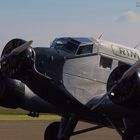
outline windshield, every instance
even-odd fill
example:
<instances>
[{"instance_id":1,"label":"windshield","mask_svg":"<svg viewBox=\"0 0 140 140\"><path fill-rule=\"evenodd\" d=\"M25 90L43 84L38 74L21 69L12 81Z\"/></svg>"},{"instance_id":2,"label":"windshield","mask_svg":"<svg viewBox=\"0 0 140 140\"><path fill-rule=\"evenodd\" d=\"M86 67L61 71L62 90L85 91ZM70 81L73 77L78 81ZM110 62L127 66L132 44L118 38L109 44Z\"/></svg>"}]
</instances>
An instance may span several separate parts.
<instances>
[{"instance_id":1,"label":"windshield","mask_svg":"<svg viewBox=\"0 0 140 140\"><path fill-rule=\"evenodd\" d=\"M65 37L63 38L58 38L53 41L51 45L52 48L54 48L65 51L67 53L73 54L76 55L85 54L92 53L93 45L93 41L92 41L87 38L75 38Z\"/></svg>"},{"instance_id":2,"label":"windshield","mask_svg":"<svg viewBox=\"0 0 140 140\"><path fill-rule=\"evenodd\" d=\"M92 53L93 49L93 44L86 44L88 45L83 45L79 46L79 48L77 52L77 55L84 54L88 54Z\"/></svg>"},{"instance_id":3,"label":"windshield","mask_svg":"<svg viewBox=\"0 0 140 140\"><path fill-rule=\"evenodd\" d=\"M64 38L60 39L56 39L55 42L54 40L51 46L52 47L54 48L63 50L69 53L75 54L78 48L79 44L79 43L69 38Z\"/></svg>"},{"instance_id":4,"label":"windshield","mask_svg":"<svg viewBox=\"0 0 140 140\"><path fill-rule=\"evenodd\" d=\"M78 47L79 46L73 43L68 41L67 44L66 44L61 48L64 50L69 52L70 53L75 54L77 50Z\"/></svg>"}]
</instances>

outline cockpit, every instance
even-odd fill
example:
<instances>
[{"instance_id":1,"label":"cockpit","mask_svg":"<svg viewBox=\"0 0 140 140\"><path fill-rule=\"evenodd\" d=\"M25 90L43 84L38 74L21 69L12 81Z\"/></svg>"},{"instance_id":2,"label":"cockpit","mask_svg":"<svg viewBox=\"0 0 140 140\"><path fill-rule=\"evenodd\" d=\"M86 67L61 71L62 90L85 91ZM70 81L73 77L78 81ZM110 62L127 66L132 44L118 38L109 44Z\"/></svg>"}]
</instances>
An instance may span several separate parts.
<instances>
[{"instance_id":1,"label":"cockpit","mask_svg":"<svg viewBox=\"0 0 140 140\"><path fill-rule=\"evenodd\" d=\"M93 45L95 41L93 38L75 38L65 37L63 38L58 38L53 41L51 45L51 48L55 48L59 50L66 51L64 52L69 53L75 55L88 54L93 52Z\"/></svg>"}]
</instances>

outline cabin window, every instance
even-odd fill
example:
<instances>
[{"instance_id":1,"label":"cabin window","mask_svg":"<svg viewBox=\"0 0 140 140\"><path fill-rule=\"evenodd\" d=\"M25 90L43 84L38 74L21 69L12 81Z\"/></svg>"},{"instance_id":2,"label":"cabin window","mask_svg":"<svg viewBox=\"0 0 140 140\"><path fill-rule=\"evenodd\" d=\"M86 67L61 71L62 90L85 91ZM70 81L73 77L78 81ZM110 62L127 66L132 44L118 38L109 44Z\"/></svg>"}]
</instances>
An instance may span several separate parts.
<instances>
[{"instance_id":1,"label":"cabin window","mask_svg":"<svg viewBox=\"0 0 140 140\"><path fill-rule=\"evenodd\" d=\"M85 46L80 46L77 52L77 55L84 54L92 53L93 45L83 45Z\"/></svg>"},{"instance_id":2,"label":"cabin window","mask_svg":"<svg viewBox=\"0 0 140 140\"><path fill-rule=\"evenodd\" d=\"M99 66L103 68L110 69L111 69L113 60L110 58L106 58L108 57L101 56L100 61L100 65Z\"/></svg>"},{"instance_id":3,"label":"cabin window","mask_svg":"<svg viewBox=\"0 0 140 140\"><path fill-rule=\"evenodd\" d=\"M121 61L118 61L118 66L124 65L127 64Z\"/></svg>"}]
</instances>

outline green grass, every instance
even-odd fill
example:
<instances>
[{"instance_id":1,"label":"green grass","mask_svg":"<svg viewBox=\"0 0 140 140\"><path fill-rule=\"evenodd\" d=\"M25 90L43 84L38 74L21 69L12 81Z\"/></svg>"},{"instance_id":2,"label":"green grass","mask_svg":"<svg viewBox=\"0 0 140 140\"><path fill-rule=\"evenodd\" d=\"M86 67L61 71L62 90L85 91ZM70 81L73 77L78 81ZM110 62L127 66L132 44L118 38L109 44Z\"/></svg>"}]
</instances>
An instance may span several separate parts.
<instances>
[{"instance_id":1,"label":"green grass","mask_svg":"<svg viewBox=\"0 0 140 140\"><path fill-rule=\"evenodd\" d=\"M1 107L0 108L0 121L4 121L5 119L5 121L9 120L13 121L12 120L14 121L19 120L43 120L50 121L59 120L60 118L59 116L55 115L47 114L43 114L39 115L38 119L37 117L31 117L27 115L29 112L21 109L9 109Z\"/></svg>"},{"instance_id":2,"label":"green grass","mask_svg":"<svg viewBox=\"0 0 140 140\"><path fill-rule=\"evenodd\" d=\"M29 112L21 109L12 109L1 107L0 108L0 116L2 114L6 115L7 114L16 114L14 115L21 114L19 115L23 114L27 114Z\"/></svg>"},{"instance_id":3,"label":"green grass","mask_svg":"<svg viewBox=\"0 0 140 140\"><path fill-rule=\"evenodd\" d=\"M39 120L51 121L55 121L60 120L60 117L56 115L40 115L37 119L35 116L35 118L25 115L12 115L14 114L10 115L6 114L7 115L0 115L0 121L26 121L30 120L34 121Z\"/></svg>"}]
</instances>

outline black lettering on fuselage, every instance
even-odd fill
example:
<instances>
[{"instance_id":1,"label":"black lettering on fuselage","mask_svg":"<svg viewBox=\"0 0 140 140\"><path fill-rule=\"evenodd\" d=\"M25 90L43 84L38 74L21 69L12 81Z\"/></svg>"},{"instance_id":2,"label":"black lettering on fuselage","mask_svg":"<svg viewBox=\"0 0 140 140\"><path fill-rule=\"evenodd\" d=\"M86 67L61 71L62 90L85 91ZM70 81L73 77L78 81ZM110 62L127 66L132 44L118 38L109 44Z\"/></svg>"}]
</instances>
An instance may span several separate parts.
<instances>
[{"instance_id":1,"label":"black lettering on fuselage","mask_svg":"<svg viewBox=\"0 0 140 140\"><path fill-rule=\"evenodd\" d=\"M120 54L125 55L126 55L126 53L125 49L121 48L119 48L120 52Z\"/></svg>"},{"instance_id":2,"label":"black lettering on fuselage","mask_svg":"<svg viewBox=\"0 0 140 140\"><path fill-rule=\"evenodd\" d=\"M136 59L140 59L140 57L137 53L127 49L121 48L119 48L120 54L125 56L130 57Z\"/></svg>"},{"instance_id":3,"label":"black lettering on fuselage","mask_svg":"<svg viewBox=\"0 0 140 140\"><path fill-rule=\"evenodd\" d=\"M131 56L130 54L131 57L136 59L140 59L139 55L135 52L132 52L131 50Z\"/></svg>"},{"instance_id":4,"label":"black lettering on fuselage","mask_svg":"<svg viewBox=\"0 0 140 140\"><path fill-rule=\"evenodd\" d=\"M128 56L130 56L130 52L127 50L126 49L127 55Z\"/></svg>"}]
</instances>

